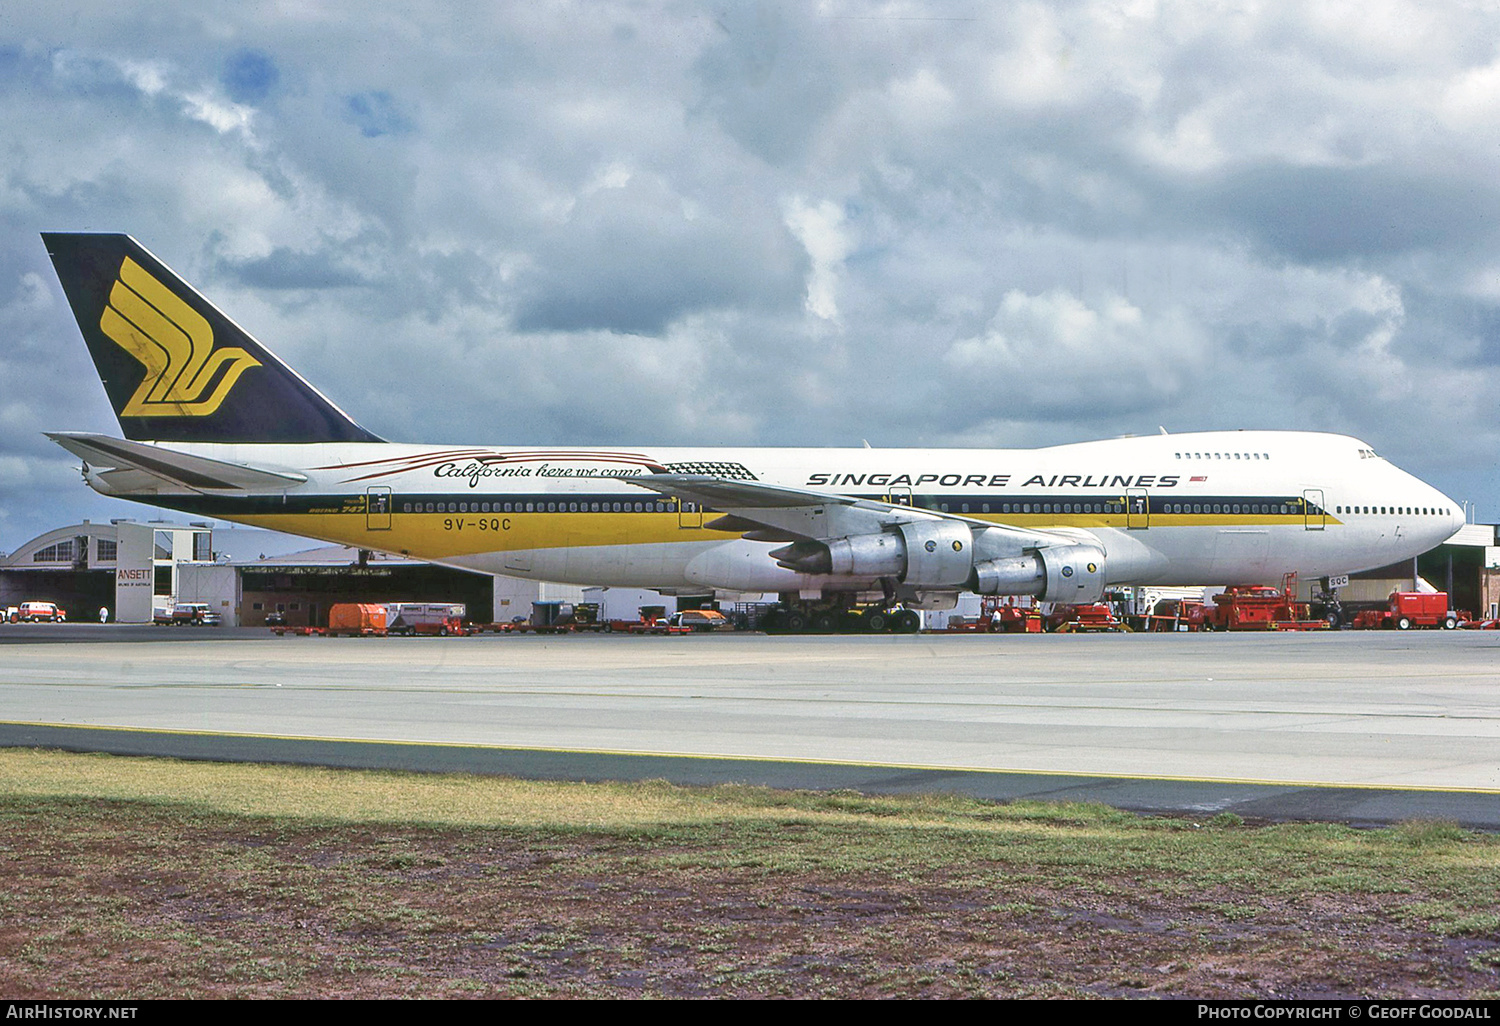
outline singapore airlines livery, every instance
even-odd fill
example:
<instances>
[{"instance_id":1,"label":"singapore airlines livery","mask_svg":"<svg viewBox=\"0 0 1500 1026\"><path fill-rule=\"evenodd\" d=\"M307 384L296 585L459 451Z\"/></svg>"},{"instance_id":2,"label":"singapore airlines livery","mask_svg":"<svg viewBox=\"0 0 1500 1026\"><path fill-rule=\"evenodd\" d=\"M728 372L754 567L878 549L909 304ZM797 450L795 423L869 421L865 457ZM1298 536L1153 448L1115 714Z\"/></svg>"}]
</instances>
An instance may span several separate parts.
<instances>
[{"instance_id":1,"label":"singapore airlines livery","mask_svg":"<svg viewBox=\"0 0 1500 1026\"><path fill-rule=\"evenodd\" d=\"M1244 431L1144 436L1025 450L935 449L729 449L442 446L388 443L364 429L127 235L54 233L43 238L125 436L54 432L48 436L82 459L88 484L107 495L482 572L566 583L658 589L667 593L778 592L790 626L914 627L898 609L950 608L962 590L1072 604L1096 601L1109 585L1275 582L1288 570L1311 576L1344 574L1409 559L1450 537L1464 522L1452 499L1391 465L1354 437L1302 432Z\"/></svg>"}]
</instances>

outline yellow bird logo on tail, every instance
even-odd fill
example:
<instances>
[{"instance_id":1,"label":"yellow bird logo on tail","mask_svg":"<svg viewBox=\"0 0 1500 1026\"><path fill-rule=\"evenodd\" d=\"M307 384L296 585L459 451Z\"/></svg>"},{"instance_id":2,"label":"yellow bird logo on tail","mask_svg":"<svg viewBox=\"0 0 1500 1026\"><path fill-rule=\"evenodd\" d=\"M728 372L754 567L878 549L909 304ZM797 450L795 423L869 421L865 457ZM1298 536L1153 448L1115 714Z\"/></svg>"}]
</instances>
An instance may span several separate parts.
<instances>
[{"instance_id":1,"label":"yellow bird logo on tail","mask_svg":"<svg viewBox=\"0 0 1500 1026\"><path fill-rule=\"evenodd\" d=\"M240 347L214 348L213 330L207 320L128 257L125 257L99 325L103 333L146 367L145 377L121 412L121 416L208 416L218 409L244 371L262 364Z\"/></svg>"}]
</instances>

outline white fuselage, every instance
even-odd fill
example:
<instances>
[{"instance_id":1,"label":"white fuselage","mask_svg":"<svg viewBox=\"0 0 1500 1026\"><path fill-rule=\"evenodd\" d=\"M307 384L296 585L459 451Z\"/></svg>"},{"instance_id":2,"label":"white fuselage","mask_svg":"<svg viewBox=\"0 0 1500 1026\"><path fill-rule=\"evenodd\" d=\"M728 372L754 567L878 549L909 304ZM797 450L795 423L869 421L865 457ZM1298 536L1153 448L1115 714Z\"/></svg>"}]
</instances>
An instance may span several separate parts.
<instances>
[{"instance_id":1,"label":"white fuselage","mask_svg":"<svg viewBox=\"0 0 1500 1026\"><path fill-rule=\"evenodd\" d=\"M630 478L659 473L698 474L931 509L977 522L1076 537L1104 551L1108 584L1261 583L1292 570L1309 577L1354 572L1410 559L1449 538L1464 522L1453 500L1375 455L1367 444L1345 436L1295 432L1244 431L1145 436L1024 450L940 449L766 449L453 447L376 443L240 444L173 443L162 448L228 463L304 476L304 483L257 490L169 490L157 482L141 488L120 472L90 472L90 482L101 491L193 512L483 572L579 584L689 590L802 592L868 589L877 583L862 577L795 573L769 554L786 542L742 537L752 526L630 483Z\"/></svg>"}]
</instances>

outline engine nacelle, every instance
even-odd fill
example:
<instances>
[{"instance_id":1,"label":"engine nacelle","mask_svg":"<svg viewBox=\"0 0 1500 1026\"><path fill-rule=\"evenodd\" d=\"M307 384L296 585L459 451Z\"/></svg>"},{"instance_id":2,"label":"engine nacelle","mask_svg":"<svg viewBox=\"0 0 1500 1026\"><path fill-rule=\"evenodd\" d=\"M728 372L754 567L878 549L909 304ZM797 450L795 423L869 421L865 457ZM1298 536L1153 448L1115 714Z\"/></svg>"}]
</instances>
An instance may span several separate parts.
<instances>
[{"instance_id":1,"label":"engine nacelle","mask_svg":"<svg viewBox=\"0 0 1500 1026\"><path fill-rule=\"evenodd\" d=\"M841 538L828 542L830 572L839 575L878 577L899 577L905 572L907 561L905 541L900 534L882 532Z\"/></svg>"},{"instance_id":2,"label":"engine nacelle","mask_svg":"<svg viewBox=\"0 0 1500 1026\"><path fill-rule=\"evenodd\" d=\"M801 541L770 553L781 566L805 574L879 578L893 578L903 585L920 588L960 588L968 582L973 568L973 535L968 525L960 522L941 520L898 524L896 530L843 537L825 543Z\"/></svg>"},{"instance_id":3,"label":"engine nacelle","mask_svg":"<svg viewBox=\"0 0 1500 1026\"><path fill-rule=\"evenodd\" d=\"M970 589L980 594L993 595L997 594L1040 597L1046 589L1046 571L1039 557L1033 554L982 561L975 565Z\"/></svg>"},{"instance_id":4,"label":"engine nacelle","mask_svg":"<svg viewBox=\"0 0 1500 1026\"><path fill-rule=\"evenodd\" d=\"M907 589L952 590L967 588L981 594L1026 595L1057 603L1085 604L1099 601L1105 585L1105 554L1100 546L1084 543L1050 546L1018 554L975 561L974 536L968 524L950 519L901 523L894 530L842 537L826 542L802 540L770 553L781 566L802 574L876 579L889 577Z\"/></svg>"},{"instance_id":5,"label":"engine nacelle","mask_svg":"<svg viewBox=\"0 0 1500 1026\"><path fill-rule=\"evenodd\" d=\"M1053 602L1075 605L1097 602L1102 598L1105 582L1103 549L1092 545L1079 544L1041 548L1021 556L987 560L974 565L970 588L981 594L1027 595Z\"/></svg>"},{"instance_id":6,"label":"engine nacelle","mask_svg":"<svg viewBox=\"0 0 1500 1026\"><path fill-rule=\"evenodd\" d=\"M1104 551L1096 546L1081 544L1045 548L1037 551L1045 567L1047 584L1044 596L1046 601L1075 605L1098 602L1102 598L1105 585Z\"/></svg>"},{"instance_id":7,"label":"engine nacelle","mask_svg":"<svg viewBox=\"0 0 1500 1026\"><path fill-rule=\"evenodd\" d=\"M939 520L900 524L899 529L906 543L907 567L900 583L915 587L958 587L967 583L973 568L973 535L968 525L959 521Z\"/></svg>"}]
</instances>

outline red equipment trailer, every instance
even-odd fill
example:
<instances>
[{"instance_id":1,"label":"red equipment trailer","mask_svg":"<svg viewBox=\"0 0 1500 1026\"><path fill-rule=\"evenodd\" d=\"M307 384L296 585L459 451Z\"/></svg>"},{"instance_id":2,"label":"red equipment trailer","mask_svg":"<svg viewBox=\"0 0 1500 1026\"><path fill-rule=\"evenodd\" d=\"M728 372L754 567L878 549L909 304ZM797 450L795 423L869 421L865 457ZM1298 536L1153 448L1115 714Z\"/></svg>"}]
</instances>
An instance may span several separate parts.
<instances>
[{"instance_id":1,"label":"red equipment trailer","mask_svg":"<svg viewBox=\"0 0 1500 1026\"><path fill-rule=\"evenodd\" d=\"M1447 630L1455 629L1458 624L1458 615L1449 609L1449 596L1444 592L1426 593L1393 591L1389 597L1387 607L1383 609L1364 610L1356 615L1353 626L1362 629L1384 629L1441 628Z\"/></svg>"}]
</instances>

